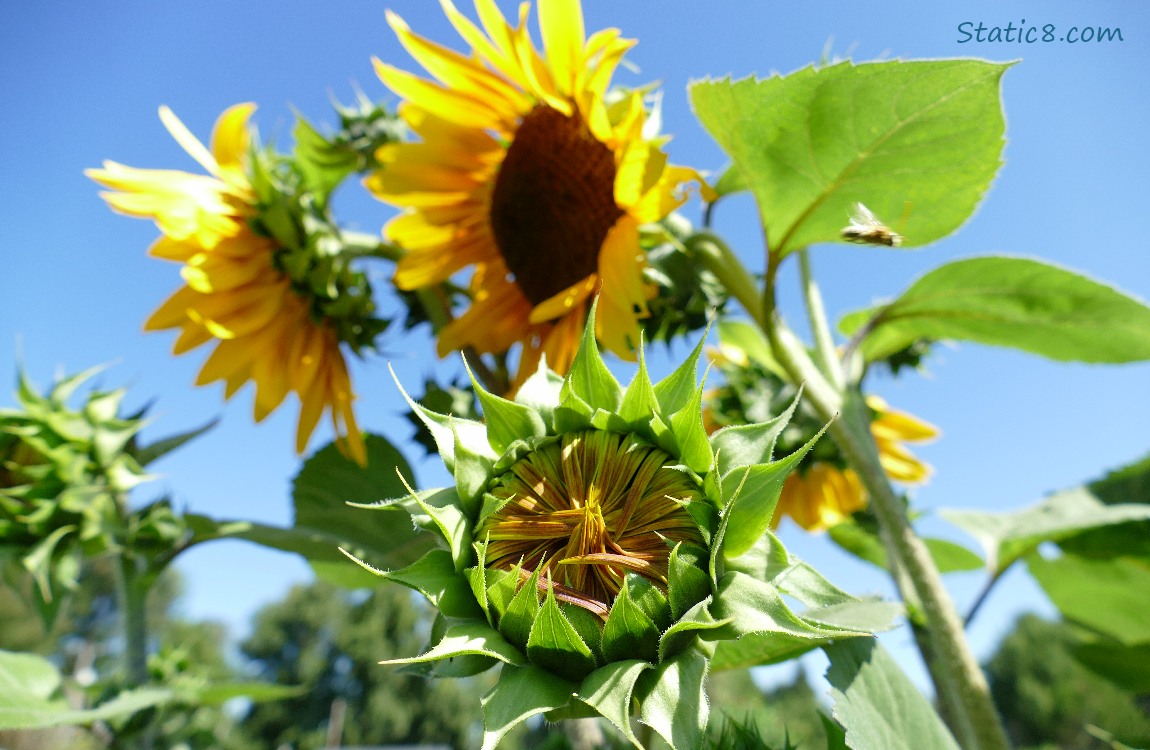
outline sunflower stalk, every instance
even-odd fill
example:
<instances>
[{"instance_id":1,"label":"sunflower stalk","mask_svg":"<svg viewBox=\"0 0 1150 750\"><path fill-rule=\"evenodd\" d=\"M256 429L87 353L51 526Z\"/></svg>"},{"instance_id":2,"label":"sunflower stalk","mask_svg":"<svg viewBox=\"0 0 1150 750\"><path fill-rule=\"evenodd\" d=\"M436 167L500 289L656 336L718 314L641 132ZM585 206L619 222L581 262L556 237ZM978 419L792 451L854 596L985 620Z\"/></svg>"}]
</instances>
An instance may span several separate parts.
<instances>
[{"instance_id":1,"label":"sunflower stalk","mask_svg":"<svg viewBox=\"0 0 1150 750\"><path fill-rule=\"evenodd\" d=\"M812 274L808 249L802 248L798 252L803 297L811 330L815 343L815 350L819 366L833 388L841 392L845 387L843 363L839 360L838 356L820 292Z\"/></svg>"},{"instance_id":2,"label":"sunflower stalk","mask_svg":"<svg viewBox=\"0 0 1150 750\"><path fill-rule=\"evenodd\" d=\"M700 231L687 238L684 244L687 252L718 278L731 296L736 298L759 326L765 328L765 319L763 315L762 295L758 283L745 268L731 249L718 235L708 231Z\"/></svg>"},{"instance_id":3,"label":"sunflower stalk","mask_svg":"<svg viewBox=\"0 0 1150 750\"><path fill-rule=\"evenodd\" d=\"M763 328L775 356L795 383L803 383L806 400L821 418L830 422L828 433L856 471L870 497L891 562L901 574L893 575L905 602L919 602L925 623L931 634L936 659L924 652L939 696L954 696L955 718L963 746L969 750L1006 750L1010 747L990 695L988 683L966 641L963 626L927 548L913 530L901 502L881 466L876 446L867 426L869 421L858 392L841 392L831 384L810 357L805 347L784 323L773 305L773 290L769 285L763 300L768 324Z\"/></svg>"}]
</instances>

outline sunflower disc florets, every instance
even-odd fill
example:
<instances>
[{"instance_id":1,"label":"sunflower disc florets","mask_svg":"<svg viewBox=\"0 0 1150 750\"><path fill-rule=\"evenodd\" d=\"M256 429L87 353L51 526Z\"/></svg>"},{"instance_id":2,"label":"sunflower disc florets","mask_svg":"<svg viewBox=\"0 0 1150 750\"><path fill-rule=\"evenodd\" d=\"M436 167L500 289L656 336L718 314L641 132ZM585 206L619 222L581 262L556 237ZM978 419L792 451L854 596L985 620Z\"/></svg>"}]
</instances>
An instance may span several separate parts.
<instances>
[{"instance_id":1,"label":"sunflower disc florets","mask_svg":"<svg viewBox=\"0 0 1150 750\"><path fill-rule=\"evenodd\" d=\"M593 307L578 352L565 379L542 367L510 401L475 386L486 423L440 415L409 401L431 432L456 486L422 491L375 507L407 510L419 526L437 535L444 544L405 569L377 573L421 592L440 610L426 654L392 662L419 668L431 676L463 676L501 665L500 681L484 698L485 748L494 748L507 731L535 713L553 719L601 715L638 747L631 723L634 718L653 727L673 748L697 748L709 714L703 688L709 669L782 661L836 638L860 636L888 624L890 606L851 598L787 553L767 529L783 481L811 444L778 461L772 457L775 441L794 408L768 423L726 428L709 437L704 428L696 371L701 345L670 377L651 383L640 351L638 374L624 390L609 373L596 346ZM791 610L783 594L812 606L801 615Z\"/></svg>"}]
</instances>

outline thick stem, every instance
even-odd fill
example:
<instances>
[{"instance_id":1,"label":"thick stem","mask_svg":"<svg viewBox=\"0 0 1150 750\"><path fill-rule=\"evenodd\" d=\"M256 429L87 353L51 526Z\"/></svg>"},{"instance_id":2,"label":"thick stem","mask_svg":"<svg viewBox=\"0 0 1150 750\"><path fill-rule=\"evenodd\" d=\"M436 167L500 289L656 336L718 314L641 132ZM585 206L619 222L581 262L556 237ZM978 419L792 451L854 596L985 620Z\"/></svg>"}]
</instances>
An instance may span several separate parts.
<instances>
[{"instance_id":1,"label":"thick stem","mask_svg":"<svg viewBox=\"0 0 1150 750\"><path fill-rule=\"evenodd\" d=\"M685 242L687 250L719 279L730 295L739 301L744 308L761 328L765 328L764 308L758 282L752 277L723 240L713 233L703 231L690 236Z\"/></svg>"},{"instance_id":2,"label":"thick stem","mask_svg":"<svg viewBox=\"0 0 1150 750\"><path fill-rule=\"evenodd\" d=\"M889 560L906 575L895 576L902 589L903 600L918 602L934 648L933 661L938 667L931 670L938 692L952 694L962 715L960 723L973 728L968 750L1007 750L1009 745L992 701L985 676L966 642L961 621L942 582L940 574L923 542L913 531L900 498L896 494L879 462L877 449L869 430L869 419L859 394L845 399L827 382L801 345L774 313L765 331L776 357L796 383L804 382L806 401L820 417L830 422L829 432L840 450L858 474L869 495L872 508L881 526Z\"/></svg>"},{"instance_id":3,"label":"thick stem","mask_svg":"<svg viewBox=\"0 0 1150 750\"><path fill-rule=\"evenodd\" d=\"M128 687L138 687L148 682L146 603L148 589L136 571L133 560L129 554L123 554L118 560L116 582L124 641L123 662L126 683Z\"/></svg>"}]
</instances>

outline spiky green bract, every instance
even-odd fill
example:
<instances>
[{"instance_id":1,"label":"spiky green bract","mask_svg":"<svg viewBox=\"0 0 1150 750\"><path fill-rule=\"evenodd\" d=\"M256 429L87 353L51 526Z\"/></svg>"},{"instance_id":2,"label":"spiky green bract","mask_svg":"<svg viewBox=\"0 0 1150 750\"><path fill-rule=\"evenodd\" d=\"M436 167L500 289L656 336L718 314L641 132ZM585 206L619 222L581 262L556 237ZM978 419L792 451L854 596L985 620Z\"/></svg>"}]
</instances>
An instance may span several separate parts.
<instances>
[{"instance_id":1,"label":"spiky green bract","mask_svg":"<svg viewBox=\"0 0 1150 750\"><path fill-rule=\"evenodd\" d=\"M92 390L78 409L67 404L79 388L102 368L96 368L58 380L44 395L36 391L22 372L18 374L17 409L0 409L0 547L14 552L38 582L37 593L48 616L56 593L74 586L79 569L80 544L90 553L98 553L113 544L108 531L117 527L125 509L127 490L148 479L137 456L136 436L145 423L141 416L124 417L119 414L125 390Z\"/></svg>"},{"instance_id":2,"label":"spiky green bract","mask_svg":"<svg viewBox=\"0 0 1150 750\"><path fill-rule=\"evenodd\" d=\"M422 593L441 610L427 653L396 662L432 675L460 675L501 663L501 681L484 699L485 748L492 748L514 725L542 712L551 720L597 714L609 720L631 743L640 746L631 726L636 719L649 725L674 749L692 750L702 744L708 711L703 685L718 653L731 664L762 653L764 663L885 627L893 611L851 598L791 556L766 529L783 481L807 448L776 460L774 443L795 408L764 424L728 428L709 437L703 425L698 367L702 344L668 377L652 383L640 347L638 373L626 388L615 380L596 346L594 306L570 373L563 379L542 366L510 400L474 387L487 423L441 415L412 403L413 410L427 426L457 484L453 488L422 491L389 503L412 512L416 525L436 535L442 546L408 568L379 574ZM640 517L647 547L623 533ZM508 552L521 543L525 551L517 564ZM784 595L810 608L793 612ZM583 547L590 538L607 541L602 548ZM599 571L595 581L575 571Z\"/></svg>"}]
</instances>

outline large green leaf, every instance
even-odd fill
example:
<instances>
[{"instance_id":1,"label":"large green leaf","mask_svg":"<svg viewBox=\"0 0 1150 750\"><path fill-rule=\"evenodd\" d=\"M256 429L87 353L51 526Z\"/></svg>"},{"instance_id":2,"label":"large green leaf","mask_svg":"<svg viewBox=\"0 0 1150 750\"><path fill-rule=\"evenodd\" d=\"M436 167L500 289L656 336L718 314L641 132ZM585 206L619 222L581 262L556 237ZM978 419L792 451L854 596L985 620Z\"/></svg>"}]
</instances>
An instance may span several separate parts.
<instances>
[{"instance_id":1,"label":"large green leaf","mask_svg":"<svg viewBox=\"0 0 1150 750\"><path fill-rule=\"evenodd\" d=\"M959 747L927 700L907 677L894 660L875 640L851 639L824 648L831 662L826 677L831 684L834 702L833 715L846 729L846 743L853 750L959 750Z\"/></svg>"},{"instance_id":2,"label":"large green leaf","mask_svg":"<svg viewBox=\"0 0 1150 750\"><path fill-rule=\"evenodd\" d=\"M1049 560L1035 553L1026 557L1027 567L1051 600L1066 618L1112 638L1127 646L1150 641L1150 560L1118 556L1108 560L1087 559L1068 553Z\"/></svg>"},{"instance_id":3,"label":"large green leaf","mask_svg":"<svg viewBox=\"0 0 1150 750\"><path fill-rule=\"evenodd\" d=\"M610 663L596 670L586 677L579 687L578 697L606 718L637 748L642 748L632 729L630 718L630 711L635 684L641 674L652 666L648 661L634 659Z\"/></svg>"},{"instance_id":4,"label":"large green leaf","mask_svg":"<svg viewBox=\"0 0 1150 750\"><path fill-rule=\"evenodd\" d=\"M1052 495L1037 505L1018 511L995 513L980 511L942 510L941 515L979 540L986 553L987 568L994 575L999 575L1017 560L1047 541L1060 542L1088 531L1113 525L1150 520L1150 505L1132 503L1105 505L1085 488L1075 488Z\"/></svg>"},{"instance_id":5,"label":"large green leaf","mask_svg":"<svg viewBox=\"0 0 1150 750\"><path fill-rule=\"evenodd\" d=\"M1094 672L1122 688L1135 694L1145 695L1150 692L1150 643L1144 643L1133 646L1126 646L1110 640L1100 640L1095 642L1088 642L1073 647L1072 653L1079 661Z\"/></svg>"},{"instance_id":6,"label":"large green leaf","mask_svg":"<svg viewBox=\"0 0 1150 750\"><path fill-rule=\"evenodd\" d=\"M701 123L730 156L736 169L759 205L771 252L781 255L817 242L838 241L856 202L861 202L906 238L905 245L923 245L952 233L971 215L999 167L1005 125L999 97L999 81L1007 65L969 59L923 61L889 61L856 65L848 61L823 68L809 67L782 77L708 80L691 85L690 98Z\"/></svg>"},{"instance_id":7,"label":"large green leaf","mask_svg":"<svg viewBox=\"0 0 1150 750\"><path fill-rule=\"evenodd\" d=\"M432 536L418 532L401 510L370 510L348 506L348 502L368 503L409 494L399 473L410 483L414 481L409 466L398 450L382 437L370 434L366 439L368 463L365 469L342 455L334 445L328 445L307 460L293 482L294 528L305 533L315 532L336 540L341 547L376 568L387 569L411 564L432 546ZM334 565L314 566L317 574L342 585L377 585L377 581L348 560ZM325 557L321 561L330 563L339 559Z\"/></svg>"},{"instance_id":8,"label":"large green leaf","mask_svg":"<svg viewBox=\"0 0 1150 750\"><path fill-rule=\"evenodd\" d=\"M899 298L884 306L850 313L840 323L840 330L851 336L867 325L861 348L868 360L878 359L899 351L919 339L953 339L1014 348L1060 361L1119 363L1150 359L1150 306L1113 288L1056 265L1019 257L993 256L971 258L946 264L917 279Z\"/></svg>"}]
</instances>

